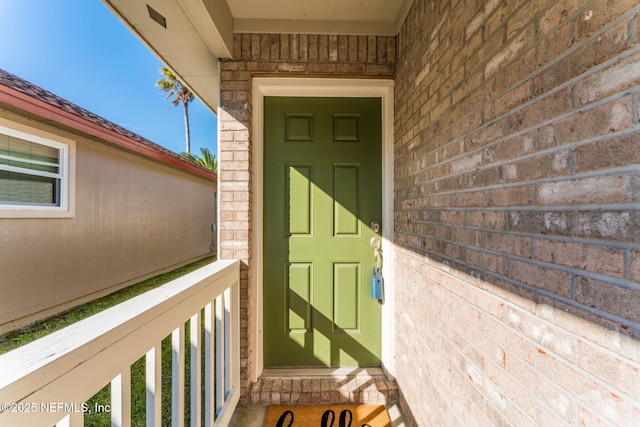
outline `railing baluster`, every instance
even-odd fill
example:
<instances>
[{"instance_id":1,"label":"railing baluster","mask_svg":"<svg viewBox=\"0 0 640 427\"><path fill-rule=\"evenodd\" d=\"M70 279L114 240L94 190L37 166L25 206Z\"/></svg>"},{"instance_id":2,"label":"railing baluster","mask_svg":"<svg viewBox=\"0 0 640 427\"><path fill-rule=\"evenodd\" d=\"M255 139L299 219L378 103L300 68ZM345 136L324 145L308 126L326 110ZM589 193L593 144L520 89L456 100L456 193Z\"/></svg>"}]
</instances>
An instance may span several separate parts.
<instances>
[{"instance_id":1,"label":"railing baluster","mask_svg":"<svg viewBox=\"0 0 640 427\"><path fill-rule=\"evenodd\" d=\"M159 343L146 353L146 427L161 427L161 344Z\"/></svg>"},{"instance_id":2,"label":"railing baluster","mask_svg":"<svg viewBox=\"0 0 640 427\"><path fill-rule=\"evenodd\" d=\"M212 303L210 303L205 306L204 322L205 336L205 405L205 426L208 427L213 425L215 413L214 408L214 371L213 360L214 348L213 331L214 319L213 321L214 312Z\"/></svg>"},{"instance_id":3,"label":"railing baluster","mask_svg":"<svg viewBox=\"0 0 640 427\"><path fill-rule=\"evenodd\" d=\"M225 363L224 376L224 380L225 386L224 390L225 398L231 390L232 385L231 378L231 374L233 367L231 355L231 340L232 336L231 329L232 325L231 316L231 307L232 301L230 289L226 289L223 294L224 298L224 359Z\"/></svg>"},{"instance_id":4,"label":"railing baluster","mask_svg":"<svg viewBox=\"0 0 640 427\"><path fill-rule=\"evenodd\" d=\"M173 427L180 427L184 426L184 414L185 416L184 397L185 369L184 340L185 340L185 327L182 323L179 328L175 329L172 333L172 411L171 418Z\"/></svg>"},{"instance_id":5,"label":"railing baluster","mask_svg":"<svg viewBox=\"0 0 640 427\"><path fill-rule=\"evenodd\" d=\"M111 381L111 423L112 427L131 427L131 377L130 368L124 371Z\"/></svg>"},{"instance_id":6,"label":"railing baluster","mask_svg":"<svg viewBox=\"0 0 640 427\"><path fill-rule=\"evenodd\" d=\"M70 414L71 426L72 427L83 427L84 425L84 412L80 411L78 412L74 412Z\"/></svg>"},{"instance_id":7,"label":"railing baluster","mask_svg":"<svg viewBox=\"0 0 640 427\"><path fill-rule=\"evenodd\" d=\"M230 363L232 366L231 386L239 398L240 382L240 292L239 285L237 282L236 285L228 288L231 302L231 324L230 328L231 332L231 337L230 352L231 356Z\"/></svg>"},{"instance_id":8,"label":"railing baluster","mask_svg":"<svg viewBox=\"0 0 640 427\"><path fill-rule=\"evenodd\" d=\"M201 312L199 311L191 317L190 322L190 407L190 423L191 427L201 427L201 340L200 336L201 330Z\"/></svg>"},{"instance_id":9,"label":"railing baluster","mask_svg":"<svg viewBox=\"0 0 640 427\"><path fill-rule=\"evenodd\" d=\"M80 411L78 412L71 412L60 421L56 423L56 427L83 427L84 423L84 413Z\"/></svg>"},{"instance_id":10,"label":"railing baluster","mask_svg":"<svg viewBox=\"0 0 640 427\"><path fill-rule=\"evenodd\" d=\"M224 294L222 294L215 299L216 305L216 367L216 414L219 414L224 404L225 392L225 383L224 379L225 365L224 356L225 352L224 347L225 342L224 331L225 330L224 323Z\"/></svg>"}]
</instances>

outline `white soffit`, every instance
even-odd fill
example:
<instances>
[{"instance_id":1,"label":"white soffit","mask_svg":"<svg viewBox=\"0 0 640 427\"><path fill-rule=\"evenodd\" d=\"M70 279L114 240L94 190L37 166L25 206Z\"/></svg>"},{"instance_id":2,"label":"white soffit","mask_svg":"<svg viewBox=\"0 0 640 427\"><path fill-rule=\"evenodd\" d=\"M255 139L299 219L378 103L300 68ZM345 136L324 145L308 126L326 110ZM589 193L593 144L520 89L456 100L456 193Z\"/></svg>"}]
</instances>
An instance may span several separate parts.
<instances>
[{"instance_id":1,"label":"white soffit","mask_svg":"<svg viewBox=\"0 0 640 427\"><path fill-rule=\"evenodd\" d=\"M123 23L154 52L199 99L215 113L219 104L219 57L230 57L233 37L231 26L227 26L227 33L224 37L219 31L225 25L216 25L203 2L199 0L102 0ZM166 20L166 28L151 18L149 6ZM216 4L215 0L206 2L210 5Z\"/></svg>"},{"instance_id":2,"label":"white soffit","mask_svg":"<svg viewBox=\"0 0 640 427\"><path fill-rule=\"evenodd\" d=\"M227 0L234 22L234 33L315 34L381 35L396 35L415 0Z\"/></svg>"}]
</instances>

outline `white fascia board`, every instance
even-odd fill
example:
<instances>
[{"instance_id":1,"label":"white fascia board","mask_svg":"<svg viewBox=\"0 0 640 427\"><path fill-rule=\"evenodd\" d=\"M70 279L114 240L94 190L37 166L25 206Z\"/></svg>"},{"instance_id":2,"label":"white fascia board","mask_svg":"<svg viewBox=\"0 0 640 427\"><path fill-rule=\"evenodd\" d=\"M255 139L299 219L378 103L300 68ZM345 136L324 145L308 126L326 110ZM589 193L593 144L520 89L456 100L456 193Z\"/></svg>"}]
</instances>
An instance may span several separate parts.
<instances>
[{"instance_id":1,"label":"white fascia board","mask_svg":"<svg viewBox=\"0 0 640 427\"><path fill-rule=\"evenodd\" d=\"M231 13L225 0L176 0L182 8L189 19L197 30L203 40L215 57L220 58L231 58L233 51L233 30L234 22Z\"/></svg>"}]
</instances>

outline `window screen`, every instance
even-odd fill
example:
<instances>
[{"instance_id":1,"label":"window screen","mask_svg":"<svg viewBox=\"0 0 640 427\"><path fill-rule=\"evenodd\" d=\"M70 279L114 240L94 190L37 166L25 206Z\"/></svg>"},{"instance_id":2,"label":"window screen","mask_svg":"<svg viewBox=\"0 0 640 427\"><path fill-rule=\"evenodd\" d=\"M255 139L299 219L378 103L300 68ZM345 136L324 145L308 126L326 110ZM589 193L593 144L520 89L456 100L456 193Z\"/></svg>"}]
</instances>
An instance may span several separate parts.
<instances>
[{"instance_id":1,"label":"window screen","mask_svg":"<svg viewBox=\"0 0 640 427\"><path fill-rule=\"evenodd\" d=\"M0 205L9 205L42 206L60 207L62 202L61 193L63 178L63 162L66 151L66 146L55 142L36 137L25 139L30 136L7 128L0 127Z\"/></svg>"}]
</instances>

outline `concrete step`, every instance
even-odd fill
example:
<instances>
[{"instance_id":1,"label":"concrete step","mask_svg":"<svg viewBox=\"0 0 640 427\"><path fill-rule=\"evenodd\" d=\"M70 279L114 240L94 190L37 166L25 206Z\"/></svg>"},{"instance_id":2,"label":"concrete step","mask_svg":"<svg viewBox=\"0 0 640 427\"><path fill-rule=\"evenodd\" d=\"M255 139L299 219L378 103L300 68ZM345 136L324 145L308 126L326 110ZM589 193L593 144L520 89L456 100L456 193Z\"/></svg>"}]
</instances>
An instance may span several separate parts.
<instances>
[{"instance_id":1,"label":"concrete step","mask_svg":"<svg viewBox=\"0 0 640 427\"><path fill-rule=\"evenodd\" d=\"M248 403L252 405L287 404L353 403L374 404L392 404L398 402L399 396L398 389L395 381L387 379L380 368L341 368L339 369L288 369L266 370L256 383L251 384L248 396Z\"/></svg>"}]
</instances>

